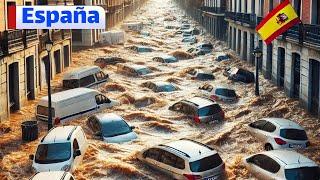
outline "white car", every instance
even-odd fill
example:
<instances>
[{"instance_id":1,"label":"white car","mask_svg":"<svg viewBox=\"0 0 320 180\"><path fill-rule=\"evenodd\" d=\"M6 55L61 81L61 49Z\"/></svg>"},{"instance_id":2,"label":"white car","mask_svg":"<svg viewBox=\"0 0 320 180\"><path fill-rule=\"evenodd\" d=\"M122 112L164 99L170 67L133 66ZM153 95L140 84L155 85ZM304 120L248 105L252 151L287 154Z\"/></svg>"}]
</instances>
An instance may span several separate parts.
<instances>
[{"instance_id":1,"label":"white car","mask_svg":"<svg viewBox=\"0 0 320 180\"><path fill-rule=\"evenodd\" d=\"M38 146L35 155L30 155L29 157L33 162L32 167L36 172L57 171L68 171L73 172L79 165L82 161L84 155L88 147L88 142L84 132L81 126L64 126L51 129L48 134L43 137Z\"/></svg>"},{"instance_id":2,"label":"white car","mask_svg":"<svg viewBox=\"0 0 320 180\"><path fill-rule=\"evenodd\" d=\"M109 143L122 143L131 141L137 138L137 137L136 133L132 130L136 127L132 126L129 126L122 117L116 114L112 113L107 113L109 114L100 114L89 117L87 123L90 129L93 131L94 135L103 140Z\"/></svg>"},{"instance_id":3,"label":"white car","mask_svg":"<svg viewBox=\"0 0 320 180\"><path fill-rule=\"evenodd\" d=\"M201 90L202 94L211 99L215 101L233 102L237 101L238 99L238 97L235 91L235 90L228 88L220 86L214 87L212 85L208 84L204 84L204 85L198 88Z\"/></svg>"},{"instance_id":4,"label":"white car","mask_svg":"<svg viewBox=\"0 0 320 180\"><path fill-rule=\"evenodd\" d=\"M284 180L320 180L320 171L319 167L316 163L304 156L298 153L293 151L283 150L275 150L263 152L250 156L245 159L244 163L249 171L255 175L259 179L266 179L271 180L269 179Z\"/></svg>"},{"instance_id":5,"label":"white car","mask_svg":"<svg viewBox=\"0 0 320 180\"><path fill-rule=\"evenodd\" d=\"M31 176L30 180L45 180L43 179L50 180L73 180L75 179L72 175L71 173L63 171L52 171L48 172L42 172L36 173L32 178Z\"/></svg>"},{"instance_id":6,"label":"white car","mask_svg":"<svg viewBox=\"0 0 320 180\"><path fill-rule=\"evenodd\" d=\"M190 179L194 180L199 179L207 179L213 180L220 179L225 177L225 165L223 161L219 155L215 150L208 146L198 142L192 140L186 139L181 139L181 140L170 142L165 144L161 144L144 150L138 154L138 159L143 162L168 175L173 179Z\"/></svg>"},{"instance_id":7,"label":"white car","mask_svg":"<svg viewBox=\"0 0 320 180\"><path fill-rule=\"evenodd\" d=\"M293 121L281 118L264 118L259 120L248 125L249 132L254 136L261 140L264 145L265 150L282 149L290 148L294 149L301 148L307 148L310 144L307 135L303 127L294 122Z\"/></svg>"}]
</instances>

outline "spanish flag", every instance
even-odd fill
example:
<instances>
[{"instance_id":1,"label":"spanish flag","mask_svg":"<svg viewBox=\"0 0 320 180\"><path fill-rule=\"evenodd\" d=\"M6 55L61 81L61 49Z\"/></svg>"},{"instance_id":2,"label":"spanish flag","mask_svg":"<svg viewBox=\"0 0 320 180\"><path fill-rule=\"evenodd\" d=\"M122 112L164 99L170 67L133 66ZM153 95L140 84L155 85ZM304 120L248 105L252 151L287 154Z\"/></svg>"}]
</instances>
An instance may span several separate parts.
<instances>
[{"instance_id":1,"label":"spanish flag","mask_svg":"<svg viewBox=\"0 0 320 180\"><path fill-rule=\"evenodd\" d=\"M275 38L283 33L289 29L293 26L300 22L300 20L297 14L291 4L289 0L286 0L283 2L270 12L261 22L256 28L256 30L260 35L260 36L265 42L267 44L271 43Z\"/></svg>"}]
</instances>

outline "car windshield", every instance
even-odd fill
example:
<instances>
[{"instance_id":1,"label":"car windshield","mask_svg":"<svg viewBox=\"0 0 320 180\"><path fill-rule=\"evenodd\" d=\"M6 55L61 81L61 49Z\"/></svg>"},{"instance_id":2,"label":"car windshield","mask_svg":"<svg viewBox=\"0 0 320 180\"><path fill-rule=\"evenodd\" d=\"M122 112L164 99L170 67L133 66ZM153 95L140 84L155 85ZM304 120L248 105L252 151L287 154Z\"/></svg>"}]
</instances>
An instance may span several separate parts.
<instances>
[{"instance_id":1,"label":"car windshield","mask_svg":"<svg viewBox=\"0 0 320 180\"><path fill-rule=\"evenodd\" d=\"M219 105L215 104L216 105L212 105L210 106L204 107L198 110L198 115L201 116L208 116L213 115L221 111L221 107Z\"/></svg>"},{"instance_id":2,"label":"car windshield","mask_svg":"<svg viewBox=\"0 0 320 180\"><path fill-rule=\"evenodd\" d=\"M304 130L294 129L281 129L280 132L280 136L287 139L296 140L307 140L308 138L306 132Z\"/></svg>"},{"instance_id":3,"label":"car windshield","mask_svg":"<svg viewBox=\"0 0 320 180\"><path fill-rule=\"evenodd\" d=\"M171 85L165 85L161 86L158 88L159 92L168 92L175 91L175 87L174 86L170 84Z\"/></svg>"},{"instance_id":4,"label":"car windshield","mask_svg":"<svg viewBox=\"0 0 320 180\"><path fill-rule=\"evenodd\" d=\"M138 69L137 72L139 75L145 75L151 73L150 69L146 68L141 68L143 69Z\"/></svg>"},{"instance_id":5,"label":"car windshield","mask_svg":"<svg viewBox=\"0 0 320 180\"><path fill-rule=\"evenodd\" d=\"M120 135L125 134L132 132L131 128L130 128L126 122L122 120L121 121L117 120L119 121L113 121L106 123L102 124L102 133L104 137L112 137Z\"/></svg>"},{"instance_id":6,"label":"car windshield","mask_svg":"<svg viewBox=\"0 0 320 180\"><path fill-rule=\"evenodd\" d=\"M227 97L236 97L236 94L234 90L226 89L220 88L222 89L216 89L216 92L214 92L218 95L221 95Z\"/></svg>"},{"instance_id":7,"label":"car windshield","mask_svg":"<svg viewBox=\"0 0 320 180\"><path fill-rule=\"evenodd\" d=\"M35 157L35 161L36 163L45 164L57 163L66 161L70 159L71 153L71 146L70 142L65 142L67 143L62 143L44 144L40 144L37 149Z\"/></svg>"},{"instance_id":8,"label":"car windshield","mask_svg":"<svg viewBox=\"0 0 320 180\"><path fill-rule=\"evenodd\" d=\"M320 171L319 167L299 167L301 168L287 169L285 171L285 176L287 180L316 180L320 179Z\"/></svg>"},{"instance_id":9,"label":"car windshield","mask_svg":"<svg viewBox=\"0 0 320 180\"><path fill-rule=\"evenodd\" d=\"M214 79L214 76L211 74L198 73L197 78L200 79Z\"/></svg>"},{"instance_id":10,"label":"car windshield","mask_svg":"<svg viewBox=\"0 0 320 180\"><path fill-rule=\"evenodd\" d=\"M136 50L139 52L151 52L152 51L151 48L144 47L140 47Z\"/></svg>"},{"instance_id":11,"label":"car windshield","mask_svg":"<svg viewBox=\"0 0 320 180\"><path fill-rule=\"evenodd\" d=\"M192 172L201 172L209 170L217 167L223 163L223 162L219 154L215 154L193 162L190 162L190 168Z\"/></svg>"}]
</instances>

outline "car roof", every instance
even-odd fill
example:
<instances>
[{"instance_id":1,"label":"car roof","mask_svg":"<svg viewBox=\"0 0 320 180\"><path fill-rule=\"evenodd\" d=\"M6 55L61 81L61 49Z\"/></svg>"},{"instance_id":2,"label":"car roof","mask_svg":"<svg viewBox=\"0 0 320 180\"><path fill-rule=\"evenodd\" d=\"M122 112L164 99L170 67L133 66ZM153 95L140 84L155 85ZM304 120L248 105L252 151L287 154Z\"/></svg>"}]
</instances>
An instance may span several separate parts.
<instances>
[{"instance_id":1,"label":"car roof","mask_svg":"<svg viewBox=\"0 0 320 180\"><path fill-rule=\"evenodd\" d=\"M88 75L97 73L101 71L101 68L97 66L85 66L74 70L70 72L65 74L63 78L64 80L71 79L78 79L88 76Z\"/></svg>"},{"instance_id":2,"label":"car roof","mask_svg":"<svg viewBox=\"0 0 320 180\"><path fill-rule=\"evenodd\" d=\"M286 128L297 129L304 130L304 128L300 126L300 125L293 121L287 119L281 118L264 118L262 119L270 122L274 124L275 125L279 126L281 128Z\"/></svg>"},{"instance_id":3,"label":"car roof","mask_svg":"<svg viewBox=\"0 0 320 180\"><path fill-rule=\"evenodd\" d=\"M91 93L96 92L94 93L99 93L98 91L93 89L87 88L74 88L76 89L72 89L52 94L51 98L52 102L52 103L56 103L65 100L80 96L84 94ZM46 101L48 100L48 96L46 96L41 98L41 101Z\"/></svg>"},{"instance_id":4,"label":"car roof","mask_svg":"<svg viewBox=\"0 0 320 180\"><path fill-rule=\"evenodd\" d=\"M80 127L78 126L58 126L60 127L56 127L50 130L47 135L45 135L41 141L42 144L47 144L63 142L69 142L72 136L74 131L78 128Z\"/></svg>"},{"instance_id":5,"label":"car roof","mask_svg":"<svg viewBox=\"0 0 320 180\"><path fill-rule=\"evenodd\" d=\"M212 71L211 71L207 69L199 69L197 72L197 73L202 74L206 74L213 75Z\"/></svg>"},{"instance_id":6,"label":"car roof","mask_svg":"<svg viewBox=\"0 0 320 180\"><path fill-rule=\"evenodd\" d=\"M194 97L192 98L187 100L183 100L189 102L196 104L198 108L200 108L205 107L210 105L215 104L212 100L206 98L200 97Z\"/></svg>"},{"instance_id":7,"label":"car roof","mask_svg":"<svg viewBox=\"0 0 320 180\"><path fill-rule=\"evenodd\" d=\"M70 173L63 171L50 171L48 172L40 172L34 175L31 179L32 180L44 180L42 179L53 180L62 179L64 177L68 174Z\"/></svg>"},{"instance_id":8,"label":"car roof","mask_svg":"<svg viewBox=\"0 0 320 180\"><path fill-rule=\"evenodd\" d=\"M307 165L310 166L317 166L317 164L308 158L301 154L294 151L284 150L274 150L270 151L266 151L262 153L273 158L274 159L276 159L281 162L283 166L292 167L290 168L298 167L302 167Z\"/></svg>"},{"instance_id":9,"label":"car roof","mask_svg":"<svg viewBox=\"0 0 320 180\"><path fill-rule=\"evenodd\" d=\"M133 64L129 64L131 65L124 65L126 66L136 70L144 69L147 68L148 70L148 67L143 65Z\"/></svg>"},{"instance_id":10,"label":"car roof","mask_svg":"<svg viewBox=\"0 0 320 180\"><path fill-rule=\"evenodd\" d=\"M177 151L183 153L185 157L189 158L190 161L192 161L200 159L209 155L216 154L217 152L213 149L208 146L195 141L190 140L186 139L182 139L180 140L174 141L167 143L163 144L162 147L172 148L172 149Z\"/></svg>"},{"instance_id":11,"label":"car roof","mask_svg":"<svg viewBox=\"0 0 320 180\"><path fill-rule=\"evenodd\" d=\"M162 81L159 81L155 82L151 82L153 83L158 87L165 86L169 86L167 85L174 86L169 82Z\"/></svg>"},{"instance_id":12,"label":"car roof","mask_svg":"<svg viewBox=\"0 0 320 180\"><path fill-rule=\"evenodd\" d=\"M101 114L95 115L100 123L103 124L109 123L113 121L123 121L123 118L120 116L114 113L105 113Z\"/></svg>"}]
</instances>

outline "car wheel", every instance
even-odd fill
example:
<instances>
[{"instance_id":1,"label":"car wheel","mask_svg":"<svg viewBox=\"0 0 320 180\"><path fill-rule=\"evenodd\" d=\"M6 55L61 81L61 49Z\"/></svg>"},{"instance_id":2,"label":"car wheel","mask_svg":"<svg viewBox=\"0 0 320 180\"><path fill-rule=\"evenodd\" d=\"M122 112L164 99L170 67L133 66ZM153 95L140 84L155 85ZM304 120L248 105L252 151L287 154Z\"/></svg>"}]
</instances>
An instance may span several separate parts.
<instances>
[{"instance_id":1,"label":"car wheel","mask_svg":"<svg viewBox=\"0 0 320 180\"><path fill-rule=\"evenodd\" d=\"M270 144L266 144L265 146L265 150L268 151L269 151L273 150L273 148Z\"/></svg>"}]
</instances>

